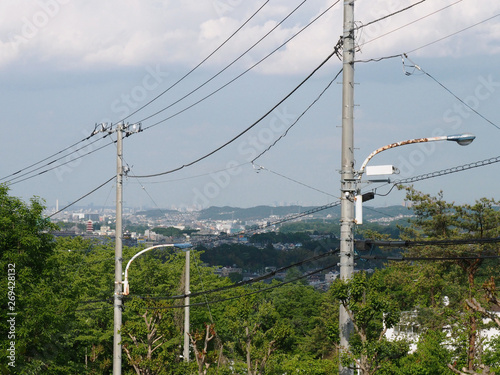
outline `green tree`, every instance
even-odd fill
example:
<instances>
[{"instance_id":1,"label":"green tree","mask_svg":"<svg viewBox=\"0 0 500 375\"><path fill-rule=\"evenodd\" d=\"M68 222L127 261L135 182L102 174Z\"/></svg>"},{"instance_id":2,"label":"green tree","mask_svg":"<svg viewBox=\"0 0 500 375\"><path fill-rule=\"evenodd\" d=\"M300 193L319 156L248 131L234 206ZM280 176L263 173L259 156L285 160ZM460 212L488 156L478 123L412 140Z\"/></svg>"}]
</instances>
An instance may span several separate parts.
<instances>
[{"instance_id":1,"label":"green tree","mask_svg":"<svg viewBox=\"0 0 500 375\"><path fill-rule=\"evenodd\" d=\"M451 361L452 353L447 347L447 343L446 333L440 330L429 330L422 333L418 342L416 352L403 357L396 361L386 368L381 370L379 374L404 375L449 375L451 372L447 365Z\"/></svg>"},{"instance_id":2,"label":"green tree","mask_svg":"<svg viewBox=\"0 0 500 375\"><path fill-rule=\"evenodd\" d=\"M239 298L226 307L225 319L225 326L222 334L224 340L230 351L237 355L245 360L248 375L260 375L264 373L268 362L272 355L281 350L288 348L292 345L291 338L294 334L292 326L281 320L275 308L274 304L270 301L257 294Z\"/></svg>"},{"instance_id":3,"label":"green tree","mask_svg":"<svg viewBox=\"0 0 500 375\"><path fill-rule=\"evenodd\" d=\"M449 319L450 326L460 328L452 332L457 334L456 340L461 343L466 340L465 345L457 345L457 350L464 348L465 354L457 352L457 356L461 356L469 372L481 365L478 361L478 333L481 327L480 315L473 309L466 308L466 300L472 301L478 294L477 277L479 269L485 269L485 257L498 254L496 247L489 244L467 245L425 246L421 248L407 251L409 256L449 258L452 262L443 263L427 267L434 268L434 275L439 275L449 279L449 276L444 276L444 269L449 274L455 274L455 283L454 288L456 299L452 305L461 305L461 314L454 314L455 319ZM410 186L407 190L407 200L411 201L415 217L403 231L406 239L420 239L433 240L498 237L500 228L500 213L497 208L498 202L484 198L471 205L467 204L460 206L445 201L441 191L436 198L417 191ZM461 291L457 290L457 286L461 286Z\"/></svg>"},{"instance_id":4,"label":"green tree","mask_svg":"<svg viewBox=\"0 0 500 375\"><path fill-rule=\"evenodd\" d=\"M9 196L9 189L4 185L0 185L0 264L5 276L0 282L1 290L7 291L9 299L2 298L2 310L10 313L12 324L3 318L0 324L1 336L0 348L4 354L12 345L15 349L12 353L14 357L9 363L15 365L15 374L42 373L53 374L67 371L75 359L70 353L73 346L72 333L65 330L72 323L67 313L75 308L72 298L72 290L67 290L59 283L68 280L64 277L59 279L60 274L57 269L58 263L55 259L55 243L50 232L58 228L43 216L44 204L39 198L32 198L28 204L15 197ZM3 373L10 373L14 368L3 361L0 365Z\"/></svg>"},{"instance_id":5,"label":"green tree","mask_svg":"<svg viewBox=\"0 0 500 375\"><path fill-rule=\"evenodd\" d=\"M403 341L390 342L384 337L387 330L399 322L400 312L397 302L386 293L386 289L382 273L376 272L371 278L364 272L359 272L354 275L352 279L346 280L337 279L331 286L331 294L334 299L339 301L345 309L351 320L354 328L354 333L349 342L349 350L345 351L345 358L342 359L346 366L355 363L363 375L371 375L393 361L405 355L408 350L408 344Z\"/></svg>"}]
</instances>

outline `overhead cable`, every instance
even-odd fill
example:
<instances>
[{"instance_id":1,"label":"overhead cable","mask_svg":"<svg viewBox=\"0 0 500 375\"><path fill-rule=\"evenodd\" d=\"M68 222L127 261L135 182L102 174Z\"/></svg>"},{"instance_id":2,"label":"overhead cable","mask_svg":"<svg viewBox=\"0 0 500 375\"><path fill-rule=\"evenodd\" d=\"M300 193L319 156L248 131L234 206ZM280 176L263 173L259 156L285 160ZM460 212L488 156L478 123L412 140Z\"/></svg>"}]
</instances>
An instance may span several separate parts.
<instances>
[{"instance_id":1,"label":"overhead cable","mask_svg":"<svg viewBox=\"0 0 500 375\"><path fill-rule=\"evenodd\" d=\"M371 255L362 256L356 257L356 259L375 260L402 261L400 262L409 261L445 261L466 260L489 259L499 259L500 256L459 256L437 257L406 257L402 256L400 257L396 256L394 257Z\"/></svg>"},{"instance_id":2,"label":"overhead cable","mask_svg":"<svg viewBox=\"0 0 500 375\"><path fill-rule=\"evenodd\" d=\"M109 179L97 187L79 198L71 203L67 205L58 211L46 217L49 218L50 218L65 210L66 209L75 204L86 197L98 190L116 178L116 176L114 176Z\"/></svg>"},{"instance_id":3,"label":"overhead cable","mask_svg":"<svg viewBox=\"0 0 500 375\"><path fill-rule=\"evenodd\" d=\"M361 47L378 39L386 36L401 29L411 25L424 19L440 12L450 7L459 3L464 0L459 0L455 2L428 14L413 21L404 25L392 30L377 37L368 41L364 42L357 47ZM364 27L367 25L364 25L360 27Z\"/></svg>"},{"instance_id":4,"label":"overhead cable","mask_svg":"<svg viewBox=\"0 0 500 375\"><path fill-rule=\"evenodd\" d=\"M366 24L362 24L361 26L357 27L358 30L365 27L383 20L398 14L408 10L426 1L427 0L422 0L418 2L411 5L400 10L387 15L380 18L372 21ZM462 1L464 0L460 0L458 1Z\"/></svg>"},{"instance_id":5,"label":"overhead cable","mask_svg":"<svg viewBox=\"0 0 500 375\"><path fill-rule=\"evenodd\" d=\"M221 70L209 79L186 94L172 103L158 111L140 120L141 123L161 113L190 96L197 91L203 87L227 70L261 42L268 36L277 28L296 12L307 0L303 0L299 5L282 20L278 23L269 31L262 37L250 47L247 49L235 59Z\"/></svg>"},{"instance_id":6,"label":"overhead cable","mask_svg":"<svg viewBox=\"0 0 500 375\"><path fill-rule=\"evenodd\" d=\"M15 177L9 181L21 177L17 175L28 169L30 169L35 166L55 157L73 148L79 144L88 140L96 134L93 132L92 134L69 146L43 159L39 161L21 169L9 175L0 178L0 182L1 181L8 179L6 178ZM84 147L82 147L75 150L71 152L71 153L57 159L46 164L45 166L49 165L59 160L64 157L67 157L73 153L79 151ZM22 176L34 172L32 171L23 174ZM41 166L33 170L38 170L44 166ZM90 143L91 145L97 141L94 141Z\"/></svg>"},{"instance_id":7,"label":"overhead cable","mask_svg":"<svg viewBox=\"0 0 500 375\"><path fill-rule=\"evenodd\" d=\"M203 306L211 304L219 303L241 298L251 295L262 293L275 289L300 280L319 273L337 266L337 263L335 263L310 272L303 275L287 281L265 288L255 291L235 296L220 299L216 300L208 301L197 303L192 303L188 305L175 305L167 306L145 307L145 309L153 310L170 309L183 308L188 307ZM103 306L105 307L93 308L76 309L75 312L102 310L111 308L114 306ZM107 300L101 300L100 302L107 302Z\"/></svg>"},{"instance_id":8,"label":"overhead cable","mask_svg":"<svg viewBox=\"0 0 500 375\"><path fill-rule=\"evenodd\" d=\"M191 74L203 64L219 50L227 43L247 24L268 4L270 0L267 0L241 25L221 44L213 51L206 57L194 67L183 76L157 96L118 122L124 121L140 111L151 104L166 93L176 86Z\"/></svg>"},{"instance_id":9,"label":"overhead cable","mask_svg":"<svg viewBox=\"0 0 500 375\"><path fill-rule=\"evenodd\" d=\"M322 254L317 255L289 265L277 269L269 273L248 280L242 281L229 285L209 290L173 296L167 296L159 297L151 296L145 297L134 295L143 299L163 300L174 299L182 299L186 297L195 297L215 293L248 285L265 280L266 280L292 268L300 266L304 264L319 260L326 257L337 254L340 250L336 249Z\"/></svg>"},{"instance_id":10,"label":"overhead cable","mask_svg":"<svg viewBox=\"0 0 500 375\"><path fill-rule=\"evenodd\" d=\"M34 169L21 174L17 174L22 171L16 172L16 176L6 182L12 185L32 178L45 173L54 169L61 167L65 165L81 158L101 149L108 146L109 144L81 155L72 158L63 163L57 165L42 171L38 173L34 173L45 167L48 167L59 161L64 158L68 159L74 154L75 154L82 150L107 137L107 135L95 140L81 147L74 150L69 153L51 161ZM42 161L32 165L40 164ZM69 147L64 150L67 150L72 147ZM44 161L50 159L49 158L44 159ZM24 168L25 170L30 168ZM28 175L32 176L24 177Z\"/></svg>"},{"instance_id":11,"label":"overhead cable","mask_svg":"<svg viewBox=\"0 0 500 375\"><path fill-rule=\"evenodd\" d=\"M500 14L497 14L477 23L465 28L453 33L434 41L429 43L422 46L406 52L408 54L412 53L416 51L429 46L436 43L448 38L449 38L458 34L465 31L482 24L491 20L499 16L500 16Z\"/></svg>"},{"instance_id":12,"label":"overhead cable","mask_svg":"<svg viewBox=\"0 0 500 375\"><path fill-rule=\"evenodd\" d=\"M412 63L414 67L426 75L433 80L449 93L464 105L476 114L482 118L493 126L499 130L500 130L500 127L488 119L476 110L469 105L463 100L455 94L449 89L440 82L434 77L427 72L423 70L420 66L416 64L410 59L409 58L405 52L404 57L406 58Z\"/></svg>"},{"instance_id":13,"label":"overhead cable","mask_svg":"<svg viewBox=\"0 0 500 375\"><path fill-rule=\"evenodd\" d=\"M466 164L429 173L417 176L393 181L392 183L396 185L399 184L405 184L441 176L454 173L463 171L496 163L500 162L500 156L487 159Z\"/></svg>"},{"instance_id":14,"label":"overhead cable","mask_svg":"<svg viewBox=\"0 0 500 375\"><path fill-rule=\"evenodd\" d=\"M338 263L334 263L313 271L307 273L301 276L295 278L291 280L285 281L275 285L255 291L239 295L206 302L194 303L187 305L155 306L157 307L145 307L145 309L150 309L154 310L167 309L181 308L199 306L203 306L208 304L212 304L219 303L241 298L248 296L266 292L286 285L325 271L326 270L336 267Z\"/></svg>"},{"instance_id":15,"label":"overhead cable","mask_svg":"<svg viewBox=\"0 0 500 375\"><path fill-rule=\"evenodd\" d=\"M41 171L33 175L28 176L19 180L11 182L8 182L12 185L23 182L46 173L52 170L56 169L73 162L98 151L111 145L117 141L115 141L106 144L102 146L88 152L84 154L82 154L65 162L52 167ZM48 164L47 165L53 164L52 163L52 162Z\"/></svg>"},{"instance_id":16,"label":"overhead cable","mask_svg":"<svg viewBox=\"0 0 500 375\"><path fill-rule=\"evenodd\" d=\"M142 178L148 178L155 177L172 173L193 165L209 157L229 145L249 131L257 125L264 119L271 114L274 110L291 96L302 86L324 65L329 61L332 56L337 55L340 45L338 44L334 47L334 51L327 56L320 65L319 65L298 85L294 89L251 125L234 137L217 148L193 161L182 165L176 168L162 172L146 175L140 175L135 177Z\"/></svg>"},{"instance_id":17,"label":"overhead cable","mask_svg":"<svg viewBox=\"0 0 500 375\"><path fill-rule=\"evenodd\" d=\"M297 118L285 131L280 137L279 137L270 145L258 155L251 161L252 164L259 158L277 144L280 140L286 136L292 127L296 125L301 118L314 106L328 89L338 77L344 69L340 69L338 73L335 76L327 85L322 91L314 100Z\"/></svg>"},{"instance_id":18,"label":"overhead cable","mask_svg":"<svg viewBox=\"0 0 500 375\"><path fill-rule=\"evenodd\" d=\"M188 110L214 95L237 80L260 64L275 53L292 40L304 31L315 22L325 14L339 2L339 0L337 1L316 17L310 22L284 42L268 54L262 58L254 64L238 75L214 91L190 105L179 111L163 119L144 128L143 130L146 130L156 126L173 118Z\"/></svg>"},{"instance_id":19,"label":"overhead cable","mask_svg":"<svg viewBox=\"0 0 500 375\"><path fill-rule=\"evenodd\" d=\"M283 175L268 168L258 165L254 164L254 168L256 168L257 172L260 170L264 170L281 177L311 189L321 193L335 198L340 199L340 198L332 194L313 187L309 185L299 181Z\"/></svg>"}]
</instances>

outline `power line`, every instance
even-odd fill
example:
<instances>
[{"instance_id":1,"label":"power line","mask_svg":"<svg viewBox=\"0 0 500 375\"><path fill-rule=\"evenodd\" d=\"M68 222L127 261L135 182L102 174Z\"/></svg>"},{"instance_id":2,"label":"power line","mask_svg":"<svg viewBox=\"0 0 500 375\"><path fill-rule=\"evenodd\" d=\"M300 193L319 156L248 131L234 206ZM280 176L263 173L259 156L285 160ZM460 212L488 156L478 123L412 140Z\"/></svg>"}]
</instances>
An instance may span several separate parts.
<instances>
[{"instance_id":1,"label":"power line","mask_svg":"<svg viewBox=\"0 0 500 375\"><path fill-rule=\"evenodd\" d=\"M398 240L394 241L388 240L373 240L369 239L365 240L354 240L359 246L365 248L373 246L388 247L404 247L427 246L448 246L457 245L476 244L500 243L500 237L489 237L487 238L468 238L454 239L432 240Z\"/></svg>"},{"instance_id":2,"label":"power line","mask_svg":"<svg viewBox=\"0 0 500 375\"><path fill-rule=\"evenodd\" d=\"M420 66L414 63L407 55L408 54L404 54L404 57L408 59L413 65L414 67L426 75L433 80L449 93L455 98L472 111L479 116L496 128L500 131L500 127L495 124L469 105L455 94L448 88L434 77L427 72L423 70Z\"/></svg>"},{"instance_id":3,"label":"power line","mask_svg":"<svg viewBox=\"0 0 500 375\"><path fill-rule=\"evenodd\" d=\"M124 121L143 109L151 104L163 95L169 91L195 71L197 69L211 57L227 43L247 24L268 4L270 0L267 0L239 27L221 44L213 51L193 68L189 71L183 76L161 93L157 96L139 108L120 121Z\"/></svg>"},{"instance_id":4,"label":"power line","mask_svg":"<svg viewBox=\"0 0 500 375\"><path fill-rule=\"evenodd\" d=\"M69 153L42 166L38 167L31 171L25 173L20 176L16 176L24 171L32 168L35 166L55 157L60 154L64 153L64 152L73 148L79 144L84 142L88 140L98 133L93 130L92 134L69 146L41 160L4 177L0 178L0 181L4 180L11 177L15 177L8 181L8 182L40 169L53 163L65 157L67 157L74 153L79 151L84 148L87 147L100 140L100 139L96 140L85 146L79 148Z\"/></svg>"},{"instance_id":5,"label":"power line","mask_svg":"<svg viewBox=\"0 0 500 375\"><path fill-rule=\"evenodd\" d=\"M267 0L245 23L241 26L224 42L215 50L208 56L203 60L194 68L184 76L166 90L161 94L130 115L125 118L125 120L154 101L172 88L185 78L201 65L209 58L215 53L226 43L252 19L268 2ZM90 136L85 138L66 148L40 161L18 171L10 175L4 177L3 179L14 176L25 170L37 165L59 154L64 152L82 142L87 140L99 132L94 131ZM280 46L278 49L298 35L318 19L340 1L336 1L333 5L328 8L317 17L313 20L297 33ZM185 109L168 118L150 126L144 129L149 128L167 120L191 108L193 105ZM83 147L76 150L71 153L60 158L45 165L47 166L65 157L68 157L72 154L82 149ZM39 173L29 178L35 177L56 168L50 168ZM79 159L92 153L92 151L84 155L80 155L78 158L71 160L73 161ZM61 166L69 163L70 161L59 165ZM215 92L207 96L203 100L210 96L214 94ZM36 169L37 170L43 168L43 166ZM290 13L287 18L292 14ZM263 58L259 63L263 61ZM256 66L256 63L252 68ZM200 101L194 104L198 104ZM270 56L269 54L266 58ZM241 75L237 77L238 79ZM33 171L28 173L35 172ZM25 181L26 179L21 180ZM302 5L301 3L299 7ZM296 11L294 10L292 13Z\"/></svg>"},{"instance_id":6,"label":"power line","mask_svg":"<svg viewBox=\"0 0 500 375\"><path fill-rule=\"evenodd\" d=\"M493 16L477 23L453 33L439 39L420 47L414 49L407 52L405 53L409 54L421 49L429 46L436 43L448 38L449 38L474 27L489 21L496 17L500 16L500 14L497 14Z\"/></svg>"},{"instance_id":7,"label":"power line","mask_svg":"<svg viewBox=\"0 0 500 375\"><path fill-rule=\"evenodd\" d=\"M254 165L255 168L257 168L257 172L260 170L264 170L281 177L293 182L294 182L308 188L335 198L340 199L332 194L329 193L313 187L309 185L299 181L283 175L277 172L271 170L265 167L258 165Z\"/></svg>"},{"instance_id":8,"label":"power line","mask_svg":"<svg viewBox=\"0 0 500 375\"><path fill-rule=\"evenodd\" d=\"M472 28L482 24L496 17L500 16L500 14L491 17L472 25L453 33L426 44L404 53L393 55L377 58L368 59L364 60L356 60L355 63L378 62L386 59L390 59L398 57L403 57L404 54L409 54L451 37L468 30ZM357 47L361 47L366 44L367 44L401 29L412 24L421 20L427 17L454 5L463 0L460 0L436 11L432 13L400 27L389 32L381 35L378 37L363 43Z\"/></svg>"},{"instance_id":9,"label":"power line","mask_svg":"<svg viewBox=\"0 0 500 375\"><path fill-rule=\"evenodd\" d=\"M282 20L278 23L269 31L262 37L250 47L241 54L229 64L209 79L191 91L167 106L140 121L143 122L161 113L190 96L204 86L213 80L221 74L238 61L263 40L268 36L277 28L283 23L304 4L308 0L303 0L297 7Z\"/></svg>"},{"instance_id":10,"label":"power line","mask_svg":"<svg viewBox=\"0 0 500 375\"><path fill-rule=\"evenodd\" d=\"M202 99L184 109L169 117L156 123L144 128L144 130L148 129L170 119L182 113L191 108L197 104L211 96L225 87L259 64L274 53L291 40L297 36L312 24L316 21L340 1L336 1L336 2L319 15L298 32L294 35L272 52L241 74L226 84ZM101 149L110 145L111 143L106 145L70 160L57 166L46 169L34 175L29 176L23 179L11 183L17 183L25 181L34 177L36 177L52 170L60 167L89 155ZM54 154L47 158L30 166L11 175L12 176L17 174L21 172L26 169L39 164L63 152L88 139L98 133L94 129L94 132L88 137L72 145L59 152ZM50 162L45 165L38 168L30 172L25 173L23 176L29 174L46 166L51 165L57 161L70 156L74 153L84 148L85 147L81 147L71 153ZM167 91L183 79L184 77L168 89L165 92ZM287 16L287 18L295 11L298 7L294 11ZM215 53L214 51L209 57ZM95 141L90 144L96 143ZM175 103L183 99L182 98ZM103 137L104 139L107 135ZM200 65L204 62L203 62L198 65ZM153 116L147 117L149 118Z\"/></svg>"},{"instance_id":11,"label":"power line","mask_svg":"<svg viewBox=\"0 0 500 375\"><path fill-rule=\"evenodd\" d=\"M357 47L361 47L378 39L386 36L401 29L411 25L424 19L440 12L450 7L459 3L464 0L459 0L454 3L448 5L433 12L428 14L402 26L392 30L377 37L361 44ZM367 25L365 25L361 27L365 27ZM419 47L422 48L424 47Z\"/></svg>"},{"instance_id":12,"label":"power line","mask_svg":"<svg viewBox=\"0 0 500 375\"><path fill-rule=\"evenodd\" d=\"M376 260L401 261L401 262L408 261L445 261L466 260L489 259L500 259L500 256L460 256L452 257L454 256L444 257L403 257L405 256L397 257L389 257L373 255L369 255L365 256L360 256L355 259Z\"/></svg>"},{"instance_id":13,"label":"power line","mask_svg":"<svg viewBox=\"0 0 500 375\"><path fill-rule=\"evenodd\" d=\"M500 162L500 156L487 159L466 164L454 167L417 176L404 179L395 180L392 184L405 184L432 178L463 171L470 169L476 168Z\"/></svg>"},{"instance_id":14,"label":"power line","mask_svg":"<svg viewBox=\"0 0 500 375\"><path fill-rule=\"evenodd\" d=\"M153 310L168 309L183 308L188 307L201 306L218 303L245 297L251 295L257 294L269 291L286 285L308 277L313 275L335 267L338 265L336 263L329 265L295 278L291 280L285 281L279 284L275 285L252 292L247 293L236 296L205 302L196 303L192 303L188 305L175 305L165 306L147 307L144 309L155 309ZM114 306L105 306L107 307L96 308L76 309L75 312L88 311L100 310L107 309ZM102 300L99 302L107 302L107 300Z\"/></svg>"},{"instance_id":15,"label":"power line","mask_svg":"<svg viewBox=\"0 0 500 375\"><path fill-rule=\"evenodd\" d=\"M287 136L288 133L293 126L297 124L300 119L314 106L333 83L338 77L341 73L343 69L342 68L313 101L297 118L286 130L283 134L279 137L269 146L251 161L252 164L259 158L273 147L282 139Z\"/></svg>"},{"instance_id":16,"label":"power line","mask_svg":"<svg viewBox=\"0 0 500 375\"><path fill-rule=\"evenodd\" d=\"M338 249L335 249L323 254L318 255L314 256L284 267L282 267L264 275L248 280L238 282L234 284L222 287L209 290L192 293L188 295L184 294L175 296L153 297L145 297L137 295L132 295L145 299L161 300L176 299L182 299L188 296L191 297L195 297L203 295L215 293L248 285L268 279L276 275L277 274L295 267L298 267L306 263L312 262L338 253Z\"/></svg>"},{"instance_id":17,"label":"power line","mask_svg":"<svg viewBox=\"0 0 500 375\"><path fill-rule=\"evenodd\" d=\"M47 163L32 170L16 176L7 182L13 185L30 179L46 173L52 170L56 169L73 162L100 150L112 144L113 142L100 147L66 161L66 162L57 165L46 169L35 174L31 174L45 167L51 166L51 165L64 158L68 158L72 155L77 153L83 149L88 147L97 142L107 137L107 135L75 150L70 153L53 160ZM23 178L21 178L28 175L30 176Z\"/></svg>"},{"instance_id":18,"label":"power line","mask_svg":"<svg viewBox=\"0 0 500 375\"><path fill-rule=\"evenodd\" d=\"M142 178L148 178L155 177L172 173L193 165L209 157L227 146L232 143L253 128L276 109L280 105L285 101L292 95L302 86L325 64L329 61L332 56L337 55L339 46L338 43L333 52L328 55L326 59L318 66L298 85L294 89L275 105L257 120L252 124L244 130L222 145L201 157L193 161L176 168L166 171L158 173L146 175L138 176L135 177Z\"/></svg>"},{"instance_id":19,"label":"power line","mask_svg":"<svg viewBox=\"0 0 500 375\"><path fill-rule=\"evenodd\" d=\"M213 171L200 174L181 178L167 180L161 181L151 181L143 183L145 184L156 184L169 183L187 180L201 177L208 176L221 172L232 170L244 166L248 164L248 165L252 164L250 162L247 162L226 168Z\"/></svg>"},{"instance_id":20,"label":"power line","mask_svg":"<svg viewBox=\"0 0 500 375\"><path fill-rule=\"evenodd\" d=\"M385 194L381 194L375 193L376 195L381 196L386 196L390 194L394 188L398 185L407 184L419 181L428 179L459 172L492 164L500 162L500 156L487 159L445 169L424 174L416 176L403 179L396 180L381 186L392 185L389 191Z\"/></svg>"},{"instance_id":21,"label":"power line","mask_svg":"<svg viewBox=\"0 0 500 375\"><path fill-rule=\"evenodd\" d=\"M116 176L114 176L109 179L97 187L79 198L71 203L67 205L58 211L46 217L49 218L50 218L54 216L63 211L69 207L75 204L81 200L88 196L94 192L98 190L110 182L115 179Z\"/></svg>"},{"instance_id":22,"label":"power line","mask_svg":"<svg viewBox=\"0 0 500 375\"><path fill-rule=\"evenodd\" d=\"M207 304L213 304L232 300L242 298L247 296L266 292L286 285L308 277L313 275L335 267L338 265L336 263L329 265L295 278L291 280L285 281L279 284L275 285L252 292L247 293L236 296L224 298L207 302L193 303L189 305L178 305L164 306L150 307L146 307L146 309L155 309L153 310L165 309L182 308L190 306L203 306Z\"/></svg>"},{"instance_id":23,"label":"power line","mask_svg":"<svg viewBox=\"0 0 500 375\"><path fill-rule=\"evenodd\" d=\"M387 15L375 20L370 22L366 24L364 24L358 27L357 30L361 30L360 29L388 18L403 12L412 8L426 1L427 0L422 0L418 2L411 5L400 10ZM459 0L462 1L464 0Z\"/></svg>"},{"instance_id":24,"label":"power line","mask_svg":"<svg viewBox=\"0 0 500 375\"><path fill-rule=\"evenodd\" d=\"M291 37L268 54L244 71L220 87L216 90L202 98L194 103L175 113L174 114L144 128L146 130L156 126L173 118L188 110L212 96L214 95L241 77L264 61L275 53L288 43L295 38L325 14L336 5L340 1L338 0L324 11L321 13L310 22Z\"/></svg>"},{"instance_id":25,"label":"power line","mask_svg":"<svg viewBox=\"0 0 500 375\"><path fill-rule=\"evenodd\" d=\"M267 279L279 273L291 268L297 267L305 263L312 262L338 253L338 249L336 249L304 260L281 268L267 274L245 281L240 282L222 287L209 290L192 293L189 293L189 297L207 296L206 295L236 288L253 284ZM131 294L125 299L129 299L132 297L137 297L144 300L173 300L182 299L188 296L187 294L172 296L144 296ZM279 285L284 285L323 271L326 269L335 267L337 265L335 264L314 271L281 284ZM96 300L81 301L80 304L85 304L100 303L112 301L112 297ZM205 304L211 304L215 301L206 301ZM195 306L199 304L192 304L189 306Z\"/></svg>"}]
</instances>

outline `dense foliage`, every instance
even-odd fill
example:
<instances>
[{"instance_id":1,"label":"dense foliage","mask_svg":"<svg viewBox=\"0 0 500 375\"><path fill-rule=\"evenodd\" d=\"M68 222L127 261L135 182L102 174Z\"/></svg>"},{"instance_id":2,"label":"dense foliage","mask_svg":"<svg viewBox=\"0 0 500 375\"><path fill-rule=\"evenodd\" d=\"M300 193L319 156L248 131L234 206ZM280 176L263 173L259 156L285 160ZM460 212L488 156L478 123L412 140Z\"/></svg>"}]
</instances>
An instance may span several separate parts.
<instances>
[{"instance_id":1,"label":"dense foliage","mask_svg":"<svg viewBox=\"0 0 500 375\"><path fill-rule=\"evenodd\" d=\"M362 374L405 375L444 374L492 374L500 371L499 338L487 339L481 334L486 328L500 327L500 320L489 312L500 307L498 293L498 244L488 243L435 245L408 249L405 255L414 257L412 262L391 262L372 273L359 272L350 280L336 280L327 291L316 290L300 277L303 270L291 269L283 282L255 283L236 287L229 278L218 277L207 263L259 270L263 265L284 266L336 248L336 240L328 237L315 241L301 233L262 234L253 238L254 244L228 245L191 251L191 289L190 362L183 362L183 299L177 297L183 293L185 255L178 250L158 249L140 256L133 262L129 272L130 294L124 298L122 337L124 374L329 374L338 374L339 360L346 366L356 366ZM43 217L43 203L35 197L28 204L8 195L8 188L0 187L0 262L4 275L2 279L2 311L16 313L0 319L0 349L4 359L14 341L14 359L0 362L0 373L8 374L110 374L112 365L114 265L114 245L76 238L54 238L50 233L56 227ZM498 236L500 220L496 200L481 200L473 205L458 206L444 201L443 196L433 197L408 189L408 199L413 202L416 217L400 230L404 239L446 240L471 238L486 239ZM350 345L339 354L339 308L342 304L354 322ZM308 264L309 269L320 268L339 260L334 257ZM273 244L290 241L299 247L285 251L274 248ZM124 261L128 261L140 248L124 248ZM374 233L370 227L363 235L382 238L390 236ZM7 320L15 316L14 326ZM13 264L16 274L8 272ZM386 336L393 329L395 337Z\"/></svg>"}]
</instances>

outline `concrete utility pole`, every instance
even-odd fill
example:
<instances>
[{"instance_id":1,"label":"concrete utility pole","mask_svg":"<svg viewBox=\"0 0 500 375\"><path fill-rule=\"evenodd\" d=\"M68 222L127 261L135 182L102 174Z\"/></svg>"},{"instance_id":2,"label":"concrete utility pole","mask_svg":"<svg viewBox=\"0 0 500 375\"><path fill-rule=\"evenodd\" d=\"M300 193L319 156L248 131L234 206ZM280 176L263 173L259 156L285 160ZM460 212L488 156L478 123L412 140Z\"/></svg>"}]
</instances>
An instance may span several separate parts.
<instances>
[{"instance_id":1,"label":"concrete utility pole","mask_svg":"<svg viewBox=\"0 0 500 375\"><path fill-rule=\"evenodd\" d=\"M184 353L183 351L184 362L189 362L189 350L190 340L189 336L190 324L190 312L189 308L190 300L189 293L190 295L190 252L191 251L187 250L185 256L185 294L186 296L184 300L185 307L184 326Z\"/></svg>"},{"instance_id":2,"label":"concrete utility pole","mask_svg":"<svg viewBox=\"0 0 500 375\"><path fill-rule=\"evenodd\" d=\"M343 75L342 98L342 143L341 166L341 209L340 232L340 278L346 280L352 278L354 267L354 198L356 194L356 185L354 169L354 97L354 56L355 50L354 27L354 0L344 0L343 46ZM341 351L349 348L349 338L352 331L352 323L344 307L340 306L339 326ZM339 365L339 375L353 375L353 370Z\"/></svg>"},{"instance_id":3,"label":"concrete utility pole","mask_svg":"<svg viewBox=\"0 0 500 375\"><path fill-rule=\"evenodd\" d=\"M122 263L123 259L122 254L122 206L123 200L122 196L123 190L123 159L122 144L123 138L122 136L123 124L119 123L116 128L117 136L117 170L116 193L116 219L115 242L115 280L114 303L114 334L113 357L113 375L121 375L122 353L121 339L122 313Z\"/></svg>"}]
</instances>

